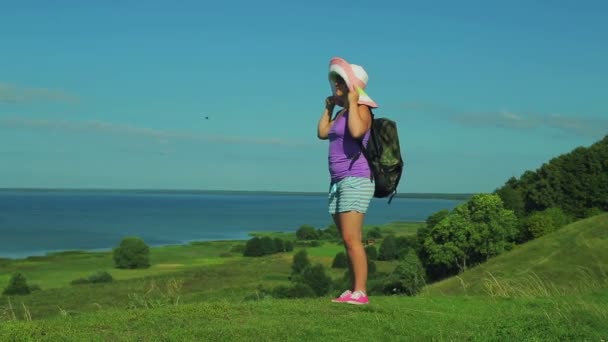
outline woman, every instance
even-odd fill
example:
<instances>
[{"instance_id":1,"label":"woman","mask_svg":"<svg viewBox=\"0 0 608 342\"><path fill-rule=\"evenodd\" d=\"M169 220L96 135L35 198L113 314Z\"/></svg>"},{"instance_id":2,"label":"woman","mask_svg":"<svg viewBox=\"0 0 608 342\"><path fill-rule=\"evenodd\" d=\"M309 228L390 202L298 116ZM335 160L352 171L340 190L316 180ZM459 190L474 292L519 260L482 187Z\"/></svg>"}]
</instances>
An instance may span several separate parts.
<instances>
[{"instance_id":1,"label":"woman","mask_svg":"<svg viewBox=\"0 0 608 342\"><path fill-rule=\"evenodd\" d=\"M378 106L364 91L368 78L367 74L361 66L350 64L343 59L337 57L331 59L329 77L333 95L326 98L324 111L318 123L318 139L329 139L329 150L328 161L331 180L329 195L329 211L342 237L350 261L351 289L346 290L332 302L356 304L369 304L366 292L367 270L367 258L362 242L362 230L365 215L374 192L374 184L371 178L371 171L357 141L362 139L363 145L367 145L372 119L370 109ZM332 115L336 105L342 108L332 120Z\"/></svg>"}]
</instances>

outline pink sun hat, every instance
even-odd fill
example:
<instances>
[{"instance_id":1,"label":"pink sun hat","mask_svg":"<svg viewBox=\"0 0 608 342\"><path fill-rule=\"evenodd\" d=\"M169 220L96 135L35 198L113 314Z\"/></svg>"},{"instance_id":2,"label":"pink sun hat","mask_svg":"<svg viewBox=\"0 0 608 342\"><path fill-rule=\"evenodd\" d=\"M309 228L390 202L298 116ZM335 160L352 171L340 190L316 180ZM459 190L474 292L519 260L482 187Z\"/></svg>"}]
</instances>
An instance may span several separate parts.
<instances>
[{"instance_id":1,"label":"pink sun hat","mask_svg":"<svg viewBox=\"0 0 608 342\"><path fill-rule=\"evenodd\" d=\"M329 80L332 91L335 95L335 85L334 83L336 74L342 77L351 91L356 89L359 94L359 104L363 104L376 109L379 105L374 101L369 96L364 90L368 82L368 75L362 66L348 63L345 59L338 57L334 57L330 59L329 68Z\"/></svg>"}]
</instances>

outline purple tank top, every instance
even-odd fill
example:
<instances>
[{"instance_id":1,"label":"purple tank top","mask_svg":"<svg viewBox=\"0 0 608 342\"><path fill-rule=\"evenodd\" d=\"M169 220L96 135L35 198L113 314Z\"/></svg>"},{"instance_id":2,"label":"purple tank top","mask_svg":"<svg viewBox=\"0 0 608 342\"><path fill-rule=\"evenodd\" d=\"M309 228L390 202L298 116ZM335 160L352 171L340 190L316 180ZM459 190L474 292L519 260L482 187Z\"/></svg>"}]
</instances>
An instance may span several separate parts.
<instances>
[{"instance_id":1,"label":"purple tank top","mask_svg":"<svg viewBox=\"0 0 608 342\"><path fill-rule=\"evenodd\" d=\"M329 150L328 161L330 174L332 183L335 183L348 176L371 178L371 172L368 163L363 154L359 154L361 150L356 140L351 135L348 129L348 112L346 112L334 122L328 134L329 140ZM370 132L369 130L364 134L363 145L367 146Z\"/></svg>"}]
</instances>

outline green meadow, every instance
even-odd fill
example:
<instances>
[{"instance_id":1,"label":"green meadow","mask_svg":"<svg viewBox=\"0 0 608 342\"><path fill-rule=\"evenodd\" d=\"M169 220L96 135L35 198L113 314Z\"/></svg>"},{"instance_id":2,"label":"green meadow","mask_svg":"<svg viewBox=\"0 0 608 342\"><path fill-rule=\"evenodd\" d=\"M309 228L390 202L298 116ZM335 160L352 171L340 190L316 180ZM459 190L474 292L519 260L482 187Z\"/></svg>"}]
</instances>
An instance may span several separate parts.
<instances>
[{"instance_id":1,"label":"green meadow","mask_svg":"<svg viewBox=\"0 0 608 342\"><path fill-rule=\"evenodd\" d=\"M370 294L371 305L362 307L331 303L330 299L343 289L334 289L331 295L319 298L283 299L263 297L263 289L289 284L292 258L298 250L261 257L244 257L232 249L246 241L217 241L151 248L151 267L143 270L122 270L114 268L111 253L66 252L18 260L3 259L0 263L0 282L6 284L13 271L22 271L30 284L39 285L41 289L25 296L0 296L0 340L30 341L105 341L264 340L351 340L579 340L602 341L608 338L608 213L576 222L553 233L517 246L512 250L454 277L425 287L421 294L413 297ZM319 247L306 247L311 262L323 264L328 274L335 279L343 277L344 269L331 269L332 258L344 248L338 243L326 241ZM112 283L71 285L71 281L101 270L107 271L115 278ZM410 235L425 223L392 223L380 227L383 233ZM397 261L377 261L378 271L391 272ZM296 237L283 233L281 238Z\"/></svg>"}]
</instances>

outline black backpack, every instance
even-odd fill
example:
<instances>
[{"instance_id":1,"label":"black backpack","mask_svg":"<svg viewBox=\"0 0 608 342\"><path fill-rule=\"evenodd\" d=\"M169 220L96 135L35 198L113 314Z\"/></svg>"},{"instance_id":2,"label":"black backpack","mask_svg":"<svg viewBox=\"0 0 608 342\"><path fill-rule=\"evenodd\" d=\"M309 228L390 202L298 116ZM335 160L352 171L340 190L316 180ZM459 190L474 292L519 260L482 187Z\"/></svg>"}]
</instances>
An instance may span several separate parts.
<instances>
[{"instance_id":1,"label":"black backpack","mask_svg":"<svg viewBox=\"0 0 608 342\"><path fill-rule=\"evenodd\" d=\"M379 198L389 197L388 203L390 204L397 191L397 187L401 179L404 167L404 161L402 157L397 130L396 122L387 118L376 118L372 112L372 122L367 147L365 148L362 143L363 139L357 139L363 154L367 160L370 167L375 185L374 197Z\"/></svg>"}]
</instances>

